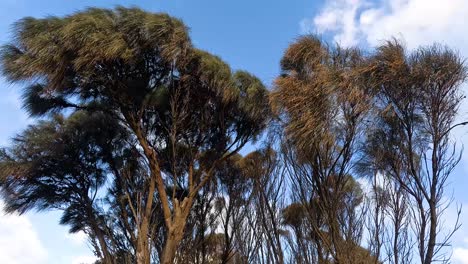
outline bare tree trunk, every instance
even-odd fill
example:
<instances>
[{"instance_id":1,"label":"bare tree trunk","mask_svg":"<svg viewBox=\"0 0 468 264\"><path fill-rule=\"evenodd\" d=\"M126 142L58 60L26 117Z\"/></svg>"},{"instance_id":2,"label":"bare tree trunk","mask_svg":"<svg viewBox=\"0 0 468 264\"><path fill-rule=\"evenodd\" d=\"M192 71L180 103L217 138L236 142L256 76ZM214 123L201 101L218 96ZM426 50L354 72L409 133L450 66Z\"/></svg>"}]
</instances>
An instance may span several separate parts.
<instances>
[{"instance_id":1,"label":"bare tree trunk","mask_svg":"<svg viewBox=\"0 0 468 264\"><path fill-rule=\"evenodd\" d=\"M438 213L437 215L435 203L431 201L430 205L430 218L429 235L429 239L427 245L427 247L424 264L431 264L434 256L434 251L436 244L437 230L438 222L437 224L437 219Z\"/></svg>"},{"instance_id":2,"label":"bare tree trunk","mask_svg":"<svg viewBox=\"0 0 468 264\"><path fill-rule=\"evenodd\" d=\"M139 229L137 241L137 245L136 254L137 264L150 264L150 260L149 237L148 239L149 230L148 219L144 218Z\"/></svg>"},{"instance_id":3,"label":"bare tree trunk","mask_svg":"<svg viewBox=\"0 0 468 264\"><path fill-rule=\"evenodd\" d=\"M192 194L185 198L181 203L176 199L174 201L174 212L172 220L171 219L168 227L167 225L167 237L163 251L161 262L163 264L173 264L176 257L176 253L179 245L182 240L189 213L192 206L194 195Z\"/></svg>"},{"instance_id":4,"label":"bare tree trunk","mask_svg":"<svg viewBox=\"0 0 468 264\"><path fill-rule=\"evenodd\" d=\"M182 226L174 225L174 227L169 230L167 239L164 247L161 264L170 264L174 263L174 261L176 254L178 246L180 243L182 239L183 235L183 229L185 225L185 221Z\"/></svg>"}]
</instances>

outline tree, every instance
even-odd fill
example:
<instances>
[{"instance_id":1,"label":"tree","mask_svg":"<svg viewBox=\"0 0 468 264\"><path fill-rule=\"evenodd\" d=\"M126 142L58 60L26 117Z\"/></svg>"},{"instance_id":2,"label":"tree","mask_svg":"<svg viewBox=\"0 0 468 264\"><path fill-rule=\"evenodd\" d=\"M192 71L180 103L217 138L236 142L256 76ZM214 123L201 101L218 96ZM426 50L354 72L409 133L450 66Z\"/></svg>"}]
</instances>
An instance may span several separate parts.
<instances>
[{"instance_id":1,"label":"tree","mask_svg":"<svg viewBox=\"0 0 468 264\"><path fill-rule=\"evenodd\" d=\"M315 242L314 248L318 263L325 263L330 257L339 264L351 261L350 246L358 244L360 237L359 213L357 209L361 199L352 186L356 184L351 175L360 137L364 130L364 119L367 115L371 104L371 94L356 69L365 62L364 58L357 49L330 48L315 36L305 36L293 43L286 51L281 62L283 74L275 81L276 87L272 94L273 103L283 120L285 132L284 151L295 200L300 202L305 210L311 230L311 240Z\"/></svg>"},{"instance_id":2,"label":"tree","mask_svg":"<svg viewBox=\"0 0 468 264\"><path fill-rule=\"evenodd\" d=\"M368 202L369 206L369 216L371 220L368 224L368 230L372 234L369 238L369 243L374 254L379 257L384 256L387 262L398 264L411 263L411 252L414 244L413 238L410 233L412 218L410 197L401 183L397 179L403 175L405 170L405 166L398 149L394 147L402 142L401 134L388 131L382 127L390 128L392 125L389 123L377 121L375 127L370 127L367 132L368 134L366 140L363 145L363 155L361 160L358 165L361 169L362 175L370 178L372 188ZM381 118L386 119L384 112L376 118L379 120Z\"/></svg>"},{"instance_id":3,"label":"tree","mask_svg":"<svg viewBox=\"0 0 468 264\"><path fill-rule=\"evenodd\" d=\"M112 154L111 146L119 146L124 138L118 135L121 131L117 125L100 113L91 115L78 111L66 119L61 115L54 115L51 120L43 121L31 126L21 134L13 139L13 146L9 149L2 150L0 157L0 172L3 198L5 199L7 212L17 211L21 213L32 208L39 210L58 209L64 211L60 222L70 226L70 232L83 231L91 237L91 241L97 256L106 261L110 259L112 250L106 230L103 226L103 216L97 205L99 197L98 191L105 184L107 169L98 164L109 161Z\"/></svg>"},{"instance_id":4,"label":"tree","mask_svg":"<svg viewBox=\"0 0 468 264\"><path fill-rule=\"evenodd\" d=\"M130 9L119 7L114 10L92 8L63 18L51 17L41 19L25 18L15 24L13 42L3 47L1 53L3 74L12 82L31 84L25 89L24 104L32 116L42 116L52 113L82 110L91 113L98 113L118 121L118 125L125 130L131 140L139 143L136 149L143 158L146 170L143 197L139 197L135 220L136 236L134 242L136 263L150 263L151 257L150 243L152 234L151 226L155 197L159 198L165 226L165 240L161 263L172 263L179 244L183 237L186 222L197 194L213 176L216 165L230 157L261 132L268 118L267 91L259 80L248 73L240 71L232 73L229 67L219 58L191 46L186 27L182 22L165 14L151 14L135 8ZM175 185L186 190L185 195L177 197ZM19 173L14 177L21 178L28 176Z\"/></svg>"},{"instance_id":5,"label":"tree","mask_svg":"<svg viewBox=\"0 0 468 264\"><path fill-rule=\"evenodd\" d=\"M409 53L400 42L392 40L379 47L362 73L370 79L377 91L376 104L379 114L376 129L370 133L370 139L377 142L379 146L372 154L379 165L379 171L393 178L402 189L411 197L414 208L413 225L418 246L421 263L428 264L434 261L448 262L444 250L453 232L444 237L440 237L441 217L448 205L444 195L447 179L461 158L450 138L451 129L466 123L455 124L455 118L463 96L460 91L460 84L466 80L466 69L461 58L454 51L436 44L431 46L421 48ZM458 229L458 221L453 230Z\"/></svg>"},{"instance_id":6,"label":"tree","mask_svg":"<svg viewBox=\"0 0 468 264\"><path fill-rule=\"evenodd\" d=\"M37 121L14 137L9 147L0 149L0 191L8 212L58 209L63 213L60 223L70 227L70 232L84 231L100 264L194 263L199 264L232 263L405 264L419 257L422 264L450 261L445 248L459 224L450 232L442 234L442 216L447 207L446 183L461 157L450 136L452 129L467 124L454 122L463 96L459 86L465 81L467 70L458 54L437 44L410 52L396 40L383 43L375 52L363 53L358 49L329 45L316 36L302 36L288 47L281 61L281 71L270 94L260 80L246 71L234 71L218 57L193 47L185 24L169 15L149 13L136 8L118 7L112 10L92 8L63 17L25 18L14 24L14 39L0 50L1 71L9 81L23 86L23 106ZM263 137L262 147L242 156L246 144Z\"/></svg>"},{"instance_id":7,"label":"tree","mask_svg":"<svg viewBox=\"0 0 468 264\"><path fill-rule=\"evenodd\" d=\"M286 183L284 171L284 167L277 152L268 144L265 148L252 152L245 156L241 163L244 172L249 178L253 180L253 189L252 198L254 199L252 208L256 213L255 217L259 222L259 228L263 234L261 240L264 241L262 245L264 249L265 255L262 259L267 263L276 263L281 264L285 263L284 243L282 237L283 231L281 223L281 210L284 206ZM271 140L270 144L275 143Z\"/></svg>"}]
</instances>

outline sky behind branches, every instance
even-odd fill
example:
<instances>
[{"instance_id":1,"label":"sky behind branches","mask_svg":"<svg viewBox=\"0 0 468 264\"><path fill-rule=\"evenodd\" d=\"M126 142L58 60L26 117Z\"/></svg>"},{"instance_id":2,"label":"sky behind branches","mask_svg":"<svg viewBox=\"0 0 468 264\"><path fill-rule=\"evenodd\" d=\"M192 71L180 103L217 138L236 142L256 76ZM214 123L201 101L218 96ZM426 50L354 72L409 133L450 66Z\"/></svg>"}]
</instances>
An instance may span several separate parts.
<instances>
[{"instance_id":1,"label":"sky behind branches","mask_svg":"<svg viewBox=\"0 0 468 264\"><path fill-rule=\"evenodd\" d=\"M11 24L25 16L42 17L51 15L61 16L93 6L110 8L120 5L128 7L135 6L154 12L166 12L183 20L189 28L194 45L220 56L235 69L247 70L261 78L270 87L273 80L279 73L279 61L288 44L301 34L313 33L322 35L326 40L345 46L357 45L371 51L374 46L391 37L403 39L409 48L439 42L459 51L463 57L468 57L468 36L464 22L468 17L468 0L290 0L249 0L226 1L214 0L142 0L138 1L96 0L0 0L0 44L6 43L11 37ZM60 212L38 213L31 212L21 216L6 216L0 213L0 263L17 264L68 264L91 263L94 259L83 234L68 235L67 228L59 225ZM465 205L461 220L465 224L453 239L453 264L468 264L468 176L468 152L466 152L450 181L447 196L454 195L454 204ZM8 145L9 139L32 122L21 108L20 87L9 84L0 77L0 146ZM468 146L468 127L455 130L454 139L459 146ZM446 220L447 226L454 221L456 209L448 209ZM468 119L468 101L460 109L460 120Z\"/></svg>"}]
</instances>

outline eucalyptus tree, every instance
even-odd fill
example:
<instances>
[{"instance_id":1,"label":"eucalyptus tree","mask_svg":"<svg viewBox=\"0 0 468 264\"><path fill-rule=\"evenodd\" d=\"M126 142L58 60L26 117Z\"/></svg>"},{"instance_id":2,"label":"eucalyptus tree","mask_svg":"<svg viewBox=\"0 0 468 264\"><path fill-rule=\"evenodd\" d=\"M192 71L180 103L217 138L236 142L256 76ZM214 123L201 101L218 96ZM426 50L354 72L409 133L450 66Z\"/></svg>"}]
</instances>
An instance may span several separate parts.
<instances>
[{"instance_id":1,"label":"eucalyptus tree","mask_svg":"<svg viewBox=\"0 0 468 264\"><path fill-rule=\"evenodd\" d=\"M229 263L229 258L242 257L249 263L285 263L281 219L280 213L283 206L285 180L281 170L284 166L280 166L277 153L271 147L267 146L261 149L251 152L244 156L238 156L234 158L219 171L221 202L221 222L225 239L225 250L223 256L222 263Z\"/></svg>"},{"instance_id":2,"label":"eucalyptus tree","mask_svg":"<svg viewBox=\"0 0 468 264\"><path fill-rule=\"evenodd\" d=\"M159 199L165 228L165 242L160 258L161 263L172 263L179 244L183 237L187 220L197 194L213 176L216 166L233 155L262 131L268 118L268 108L267 91L257 78L244 71L233 72L220 58L193 47L185 25L179 20L162 13L149 13L136 8L117 8L113 10L91 8L65 17L25 18L14 24L14 36L11 43L2 47L1 60L3 73L8 80L25 86L24 105L31 115L40 117L56 113L83 111L101 114L114 120L128 135L129 140L137 143L136 151L143 157L142 163L146 183L137 200L138 208L134 208L136 232L134 242L136 263L150 263L152 256L151 248L152 224L155 196ZM3 194L13 197L22 188L4 189ZM29 177L16 170L14 178L21 179ZM177 195L177 189L185 189L184 195ZM14 177L8 173L3 178Z\"/></svg>"},{"instance_id":3,"label":"eucalyptus tree","mask_svg":"<svg viewBox=\"0 0 468 264\"><path fill-rule=\"evenodd\" d=\"M406 169L400 151L396 146L401 144L404 140L399 133L393 130L395 123L395 119L391 118L392 114L384 113L379 113L377 110L376 123L367 132L367 136L363 150L363 157L359 163L362 175L367 176L372 180L369 203L369 219L368 226L370 246L375 255L381 257L385 262L398 264L411 263L412 256L414 245L414 237L410 234L413 217L411 210L411 199L404 187L398 179L406 173Z\"/></svg>"},{"instance_id":4,"label":"eucalyptus tree","mask_svg":"<svg viewBox=\"0 0 468 264\"><path fill-rule=\"evenodd\" d=\"M7 213L16 211L22 213L33 208L39 210L55 209L63 211L61 224L70 225L70 232L82 231L88 235L96 255L106 263L115 263L113 254L117 255L117 247L106 223L106 217L101 209L99 190L106 183L106 179L109 169L100 165L111 160L124 159L124 155L119 155L113 150L118 148L125 139L118 134L122 132L116 124L103 115L98 113L91 115L78 111L68 118L58 115L54 115L51 120L43 121L29 127L22 133L14 138L11 147L0 152L0 171L2 194L5 200Z\"/></svg>"},{"instance_id":5,"label":"eucalyptus tree","mask_svg":"<svg viewBox=\"0 0 468 264\"><path fill-rule=\"evenodd\" d=\"M318 263L325 263L330 258L339 263L348 263L352 257L350 246L359 243L361 228L357 206L359 199L355 196L348 197L349 192L345 190L350 187L354 163L357 156L358 146L365 128L365 119L371 106L372 94L367 84L361 77L357 70L366 60L359 50L330 47L315 36L304 36L289 46L281 61L282 73L275 81L276 87L272 94L273 103L284 123L285 135L284 145L286 161L294 195L294 199L303 205L311 228L317 242L316 246ZM321 215L317 222L317 214Z\"/></svg>"},{"instance_id":6,"label":"eucalyptus tree","mask_svg":"<svg viewBox=\"0 0 468 264\"><path fill-rule=\"evenodd\" d=\"M195 233L195 239L187 238L190 253L186 254L184 263L188 262L193 263L284 263L283 254L280 211L282 207L283 187L283 176L276 174L280 168L276 154L270 147L254 151L244 156L234 155L219 165L215 172L215 179L206 186L214 190L215 196L213 200L211 194L207 196L207 202L197 204L197 210L191 214L195 222L190 233ZM193 252L196 257L191 257Z\"/></svg>"},{"instance_id":7,"label":"eucalyptus tree","mask_svg":"<svg viewBox=\"0 0 468 264\"><path fill-rule=\"evenodd\" d=\"M239 162L243 175L252 181L252 185L251 206L257 220L259 239L262 243L260 245L263 249L260 256L264 263L276 263L281 264L286 263L285 258L285 242L283 238L283 227L281 221L281 210L284 206L285 202L287 185L284 172L283 174L284 167L281 163L280 156L268 143L264 148L252 152L247 155ZM272 143L271 138L268 142Z\"/></svg>"},{"instance_id":8,"label":"eucalyptus tree","mask_svg":"<svg viewBox=\"0 0 468 264\"><path fill-rule=\"evenodd\" d=\"M456 119L463 96L460 86L466 79L466 67L458 54L446 47L435 45L420 48L410 52L400 42L393 40L381 45L369 60L369 64L361 71L362 75L369 79L376 90L376 105L378 112L376 128L369 131L369 140L374 148L370 153L376 163L380 173L392 178L399 189L408 195L414 214L412 221L418 248L418 253L421 263L428 264L435 261L448 262L449 258L446 254L452 232L442 234L442 215L448 206L449 198L446 193L446 186L450 175L461 158L451 138L451 130L466 123L456 123ZM454 231L459 227L457 221Z\"/></svg>"}]
</instances>

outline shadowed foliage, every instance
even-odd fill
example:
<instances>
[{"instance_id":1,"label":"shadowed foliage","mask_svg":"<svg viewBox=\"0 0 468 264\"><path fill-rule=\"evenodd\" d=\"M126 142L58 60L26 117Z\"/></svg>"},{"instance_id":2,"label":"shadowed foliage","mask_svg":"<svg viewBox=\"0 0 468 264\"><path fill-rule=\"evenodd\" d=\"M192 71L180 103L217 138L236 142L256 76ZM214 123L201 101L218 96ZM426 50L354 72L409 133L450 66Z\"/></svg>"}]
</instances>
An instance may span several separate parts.
<instances>
[{"instance_id":1,"label":"shadowed foliage","mask_svg":"<svg viewBox=\"0 0 468 264\"><path fill-rule=\"evenodd\" d=\"M32 116L82 111L99 114L112 119L128 134L129 141L140 145L135 149L143 157L146 175L138 201L132 201L138 205L133 211L137 231L133 240L137 263L149 263L153 256L147 237L152 236L151 225L155 193L159 200L167 233L164 249L160 254L161 263L172 263L195 198L200 190L211 178L216 164L229 157L249 141L255 138L265 126L269 113L266 89L256 77L244 71L232 72L229 66L218 57L193 47L184 24L179 20L162 13L154 14L135 8L118 7L113 10L92 8L64 17L48 17L43 19L25 18L14 25L14 38L11 44L3 46L0 54L3 73L10 82L27 84L24 89L24 106ZM186 197L176 196L176 189L167 186L178 186L187 190ZM64 162L77 162L76 157L63 156ZM46 191L40 199L48 200L52 192ZM35 196L25 198L41 207ZM97 189L105 181L101 178L93 188ZM21 153L36 162L36 156L27 156L34 153ZM21 179L29 175L18 172L16 178ZM43 176L40 170L34 170L38 177ZM96 177L83 169L87 177ZM110 256L103 262L113 263ZM40 153L43 159L52 158ZM13 158L11 162L16 163L21 160ZM4 188L4 192L9 193L9 188ZM47 202L42 202L42 207L46 207Z\"/></svg>"},{"instance_id":2,"label":"shadowed foliage","mask_svg":"<svg viewBox=\"0 0 468 264\"><path fill-rule=\"evenodd\" d=\"M452 232L442 235L443 215L448 206L446 187L450 176L461 157L451 138L452 130L468 122L455 123L463 96L460 86L466 79L466 69L459 55L446 47L434 45L409 51L397 39L385 42L370 52L328 44L315 35L300 36L287 48L280 62L281 70L270 93L258 78L246 71L234 70L219 57L194 47L184 22L163 13L152 13L136 8L117 7L113 9L90 8L63 17L25 18L14 24L12 41L0 48L0 69L7 80L22 87L22 105L35 122L13 138L10 145L0 150L0 191L7 213L52 210L62 212L60 223L69 227L71 232L85 232L99 264L244 264L248 263L273 264L295 263L300 264L407 264L417 258L424 264L436 262L449 263L450 238L460 225L456 223ZM253 145L261 138L262 146Z\"/></svg>"}]
</instances>

